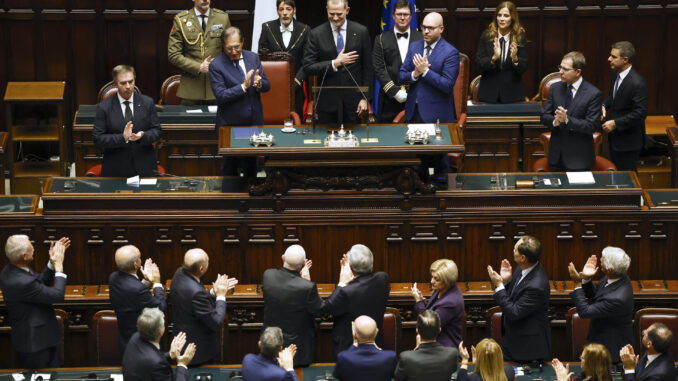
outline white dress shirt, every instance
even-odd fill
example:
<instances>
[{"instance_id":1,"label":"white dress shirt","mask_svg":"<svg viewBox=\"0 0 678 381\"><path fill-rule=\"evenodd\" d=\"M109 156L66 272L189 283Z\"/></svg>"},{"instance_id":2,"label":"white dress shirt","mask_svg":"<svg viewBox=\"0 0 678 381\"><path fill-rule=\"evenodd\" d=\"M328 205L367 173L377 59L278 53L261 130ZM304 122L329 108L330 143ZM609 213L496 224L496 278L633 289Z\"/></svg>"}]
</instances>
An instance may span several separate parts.
<instances>
[{"instance_id":1,"label":"white dress shirt","mask_svg":"<svg viewBox=\"0 0 678 381\"><path fill-rule=\"evenodd\" d=\"M293 22L294 21L290 22L288 26L286 28L281 21L280 29L282 36L283 43L285 48L289 46L290 41L293 30Z\"/></svg>"},{"instance_id":2,"label":"white dress shirt","mask_svg":"<svg viewBox=\"0 0 678 381\"><path fill-rule=\"evenodd\" d=\"M344 42L344 46L345 48L347 42L346 39L346 26L347 22L345 20L344 23L338 28L335 27L334 24L331 24L332 31L335 44L335 49L336 47L337 41L337 37L338 33L341 33ZM335 72L339 70L338 69L332 59L331 63L332 67Z\"/></svg>"},{"instance_id":3,"label":"white dress shirt","mask_svg":"<svg viewBox=\"0 0 678 381\"><path fill-rule=\"evenodd\" d=\"M129 105L130 109L132 112L132 117L134 114L134 104L133 100L134 94L133 92L129 99L125 99L121 97L119 93L117 93L117 95L122 112L123 117L124 116L126 107L124 103L126 101L130 101Z\"/></svg>"},{"instance_id":4,"label":"white dress shirt","mask_svg":"<svg viewBox=\"0 0 678 381\"><path fill-rule=\"evenodd\" d=\"M509 54L510 48L510 32L505 35L502 35L498 32L497 38L498 40L503 37L504 41L503 46L504 44L503 54L501 58L500 56L500 62L506 62L506 59ZM501 47L501 41L500 43L500 49Z\"/></svg>"},{"instance_id":5,"label":"white dress shirt","mask_svg":"<svg viewBox=\"0 0 678 381\"><path fill-rule=\"evenodd\" d=\"M412 33L411 29L408 28L404 33L408 33L408 34L407 38L399 38L397 37L397 33L402 33L395 28L393 30L396 35L396 39L401 59L401 62L404 62L406 57L410 42Z\"/></svg>"}]
</instances>

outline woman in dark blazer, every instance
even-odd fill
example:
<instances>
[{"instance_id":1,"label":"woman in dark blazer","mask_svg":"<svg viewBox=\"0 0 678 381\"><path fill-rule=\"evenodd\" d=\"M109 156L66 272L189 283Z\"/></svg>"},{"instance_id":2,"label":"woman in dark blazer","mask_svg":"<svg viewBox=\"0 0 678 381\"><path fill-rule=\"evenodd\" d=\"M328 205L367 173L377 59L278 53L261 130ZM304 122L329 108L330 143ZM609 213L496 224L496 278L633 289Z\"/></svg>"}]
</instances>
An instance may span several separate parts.
<instances>
[{"instance_id":1,"label":"woman in dark blazer","mask_svg":"<svg viewBox=\"0 0 678 381\"><path fill-rule=\"evenodd\" d=\"M478 343L477 348L472 346L472 354L473 358L470 359L467 349L463 346L463 342L459 344L458 350L462 361L458 372L457 381L513 381L515 378L515 373L512 366L505 365L503 361L503 353L499 344L492 339L488 338L482 340ZM469 358L472 362L475 358L475 370L469 375L468 370Z\"/></svg>"},{"instance_id":2,"label":"woman in dark blazer","mask_svg":"<svg viewBox=\"0 0 678 381\"><path fill-rule=\"evenodd\" d=\"M525 92L521 77L527 68L528 53L526 44L525 31L520 23L516 7L511 1L503 1L496 7L493 19L479 39L476 56L476 62L479 72L482 76L479 84L478 95L478 101L492 103L508 103L525 101Z\"/></svg>"},{"instance_id":3,"label":"woman in dark blazer","mask_svg":"<svg viewBox=\"0 0 678 381\"><path fill-rule=\"evenodd\" d=\"M440 344L450 347L456 347L461 340L462 321L464 314L464 305L463 296L456 284L458 276L458 269L456 265L452 260L446 259L441 259L432 263L430 267L431 279L431 286L433 293L428 301L425 300L422 294L418 289L415 283L412 289L412 294L415 300L415 309L418 314L428 309L437 312L440 318L441 324L441 331L437 339Z\"/></svg>"}]
</instances>

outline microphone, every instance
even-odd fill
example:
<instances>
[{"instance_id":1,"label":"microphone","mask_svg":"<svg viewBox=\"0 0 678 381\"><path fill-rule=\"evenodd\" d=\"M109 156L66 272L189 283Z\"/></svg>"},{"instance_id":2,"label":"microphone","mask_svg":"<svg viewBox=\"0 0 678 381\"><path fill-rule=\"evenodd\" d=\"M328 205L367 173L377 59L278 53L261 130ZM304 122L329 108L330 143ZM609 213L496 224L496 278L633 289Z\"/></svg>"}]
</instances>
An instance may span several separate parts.
<instances>
[{"instance_id":1,"label":"microphone","mask_svg":"<svg viewBox=\"0 0 678 381\"><path fill-rule=\"evenodd\" d=\"M325 69L318 91L318 93L316 97L316 101L313 108L313 117L312 117L314 132L315 130L317 118L317 110L319 102L323 87L324 82L327 72L329 68L329 64Z\"/></svg>"},{"instance_id":2,"label":"microphone","mask_svg":"<svg viewBox=\"0 0 678 381\"><path fill-rule=\"evenodd\" d=\"M342 61L342 66L344 70L348 73L354 84L359 91L363 98L367 103L369 107L369 101L364 93L360 88L360 85L359 85L349 69L346 66ZM368 117L366 118L367 122L367 126L369 126L369 109L368 107L367 113L368 111Z\"/></svg>"}]
</instances>

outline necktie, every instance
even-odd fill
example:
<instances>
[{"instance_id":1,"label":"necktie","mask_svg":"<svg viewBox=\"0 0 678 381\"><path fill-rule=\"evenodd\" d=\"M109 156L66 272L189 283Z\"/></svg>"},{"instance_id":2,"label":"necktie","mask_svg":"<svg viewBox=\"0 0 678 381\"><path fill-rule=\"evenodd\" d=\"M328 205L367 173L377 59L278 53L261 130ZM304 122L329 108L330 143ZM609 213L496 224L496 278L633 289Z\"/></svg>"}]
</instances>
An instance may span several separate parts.
<instances>
[{"instance_id":1,"label":"necktie","mask_svg":"<svg viewBox=\"0 0 678 381\"><path fill-rule=\"evenodd\" d=\"M522 278L522 271L521 271L516 279L516 280L513 285L511 289L510 295L514 295L513 294Z\"/></svg>"},{"instance_id":2,"label":"necktie","mask_svg":"<svg viewBox=\"0 0 678 381\"><path fill-rule=\"evenodd\" d=\"M613 92L613 100L616 96L616 95L619 85L620 80L620 76L618 74L617 76L614 87Z\"/></svg>"},{"instance_id":3,"label":"necktie","mask_svg":"<svg viewBox=\"0 0 678 381\"><path fill-rule=\"evenodd\" d=\"M242 68L239 64L239 60L233 62L235 66L238 70L240 74L241 78L241 80L244 80L245 78L245 74Z\"/></svg>"},{"instance_id":4,"label":"necktie","mask_svg":"<svg viewBox=\"0 0 678 381\"><path fill-rule=\"evenodd\" d=\"M504 37L501 37L499 40L500 48L501 46L500 61L500 68L503 68L504 57L505 53L505 41Z\"/></svg>"},{"instance_id":5,"label":"necktie","mask_svg":"<svg viewBox=\"0 0 678 381\"><path fill-rule=\"evenodd\" d=\"M124 115L125 122L133 121L132 120L133 116L132 111L129 105L130 105L130 101L124 101L125 108Z\"/></svg>"},{"instance_id":6,"label":"necktie","mask_svg":"<svg viewBox=\"0 0 678 381\"><path fill-rule=\"evenodd\" d=\"M406 32L402 33L396 33L397 39L403 38L407 39L409 34L407 33L409 32Z\"/></svg>"},{"instance_id":7,"label":"necktie","mask_svg":"<svg viewBox=\"0 0 678 381\"><path fill-rule=\"evenodd\" d=\"M570 106L573 100L573 96L572 87L570 84L567 89L565 103L563 106L565 109L569 109Z\"/></svg>"},{"instance_id":8,"label":"necktie","mask_svg":"<svg viewBox=\"0 0 678 381\"><path fill-rule=\"evenodd\" d=\"M201 24L203 31L205 31L206 27L206 17L208 16L204 15L200 15L201 19L202 19Z\"/></svg>"},{"instance_id":9,"label":"necktie","mask_svg":"<svg viewBox=\"0 0 678 381\"><path fill-rule=\"evenodd\" d=\"M337 38L336 43L337 53L339 53L343 50L344 46L344 41L343 37L341 33L341 29L337 29Z\"/></svg>"},{"instance_id":10,"label":"necktie","mask_svg":"<svg viewBox=\"0 0 678 381\"><path fill-rule=\"evenodd\" d=\"M430 45L427 45L425 48L425 56L423 57L428 57L431 53L431 49L432 49Z\"/></svg>"}]
</instances>

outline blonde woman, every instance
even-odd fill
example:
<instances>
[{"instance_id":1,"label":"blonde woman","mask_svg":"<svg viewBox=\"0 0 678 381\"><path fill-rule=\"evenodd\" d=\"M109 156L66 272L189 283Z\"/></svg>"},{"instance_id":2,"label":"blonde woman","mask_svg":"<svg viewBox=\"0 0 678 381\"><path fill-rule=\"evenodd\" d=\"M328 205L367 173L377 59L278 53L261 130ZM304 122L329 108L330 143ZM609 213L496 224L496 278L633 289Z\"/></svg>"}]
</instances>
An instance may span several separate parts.
<instances>
[{"instance_id":1,"label":"blonde woman","mask_svg":"<svg viewBox=\"0 0 678 381\"><path fill-rule=\"evenodd\" d=\"M499 344L492 339L487 338L480 341L476 347L471 347L473 358L470 358L467 349L463 346L463 342L459 344L459 352L462 360L457 379L459 381L513 381L515 377L513 367L504 364L502 350ZM469 360L473 361L475 358L475 370L470 374L468 374L468 368Z\"/></svg>"},{"instance_id":2,"label":"blonde woman","mask_svg":"<svg viewBox=\"0 0 678 381\"><path fill-rule=\"evenodd\" d=\"M580 358L581 362L582 374L575 378L576 381L612 381L612 377L610 371L612 364L611 356L609 351L604 345L596 343L590 343L584 347ZM557 377L557 381L569 381L573 373L569 371L569 365L565 366L557 359L553 359L552 365Z\"/></svg>"}]
</instances>

